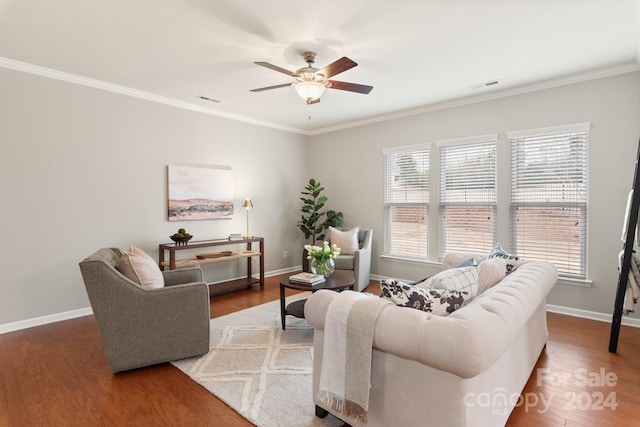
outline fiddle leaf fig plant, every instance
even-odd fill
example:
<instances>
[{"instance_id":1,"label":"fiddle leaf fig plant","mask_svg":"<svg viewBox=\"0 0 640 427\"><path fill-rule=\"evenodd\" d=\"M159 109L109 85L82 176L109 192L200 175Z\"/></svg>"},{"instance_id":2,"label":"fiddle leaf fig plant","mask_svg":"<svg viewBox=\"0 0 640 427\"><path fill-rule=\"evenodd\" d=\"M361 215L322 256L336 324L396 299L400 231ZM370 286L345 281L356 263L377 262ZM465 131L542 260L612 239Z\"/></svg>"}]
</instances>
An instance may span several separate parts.
<instances>
[{"instance_id":1,"label":"fiddle leaf fig plant","mask_svg":"<svg viewBox=\"0 0 640 427\"><path fill-rule=\"evenodd\" d=\"M298 224L300 229L307 240L311 239L311 244L316 244L316 242L324 240L326 230L331 226L336 227L342 224L343 218L343 213L332 210L323 211L323 208L327 201L327 197L321 193L325 190L319 181L311 178L301 193L300 199L303 203L301 210L301 218Z\"/></svg>"}]
</instances>

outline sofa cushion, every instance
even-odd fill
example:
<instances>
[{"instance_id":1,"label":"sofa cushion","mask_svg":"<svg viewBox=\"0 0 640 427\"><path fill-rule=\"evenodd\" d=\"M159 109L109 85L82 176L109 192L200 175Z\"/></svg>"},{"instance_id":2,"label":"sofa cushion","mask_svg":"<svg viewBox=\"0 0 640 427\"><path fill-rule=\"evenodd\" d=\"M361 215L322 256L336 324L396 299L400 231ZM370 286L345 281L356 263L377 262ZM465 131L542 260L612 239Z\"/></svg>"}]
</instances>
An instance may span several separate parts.
<instances>
[{"instance_id":1,"label":"sofa cushion","mask_svg":"<svg viewBox=\"0 0 640 427\"><path fill-rule=\"evenodd\" d=\"M499 283L506 275L506 260L502 258L492 258L481 262L478 266L478 294L480 294Z\"/></svg>"},{"instance_id":2,"label":"sofa cushion","mask_svg":"<svg viewBox=\"0 0 640 427\"><path fill-rule=\"evenodd\" d=\"M425 289L443 289L461 291L467 291L472 299L478 292L478 268L474 266L470 266L468 267L456 268L445 270L419 283L415 284L415 286Z\"/></svg>"},{"instance_id":3,"label":"sofa cushion","mask_svg":"<svg viewBox=\"0 0 640 427\"><path fill-rule=\"evenodd\" d=\"M471 297L467 291L460 291L449 289L426 289L411 285L398 281L385 279L380 282L381 291L381 298L389 300L398 306L408 307L427 312L440 316L446 316L463 306Z\"/></svg>"},{"instance_id":4,"label":"sofa cushion","mask_svg":"<svg viewBox=\"0 0 640 427\"><path fill-rule=\"evenodd\" d=\"M496 258L500 258L505 259L506 263L506 274L510 274L512 272L517 268L519 257L508 253L504 251L499 242L490 253L488 259Z\"/></svg>"},{"instance_id":5,"label":"sofa cushion","mask_svg":"<svg viewBox=\"0 0 640 427\"><path fill-rule=\"evenodd\" d=\"M359 244L358 237L359 227L355 227L351 229L346 231L342 231L333 227L329 227L330 236L330 240L332 244L336 244L340 249L341 254L352 255L359 250Z\"/></svg>"},{"instance_id":6,"label":"sofa cushion","mask_svg":"<svg viewBox=\"0 0 640 427\"><path fill-rule=\"evenodd\" d=\"M116 267L124 276L141 286L148 289L164 287L164 278L157 264L148 254L136 247L132 246L119 260Z\"/></svg>"}]
</instances>

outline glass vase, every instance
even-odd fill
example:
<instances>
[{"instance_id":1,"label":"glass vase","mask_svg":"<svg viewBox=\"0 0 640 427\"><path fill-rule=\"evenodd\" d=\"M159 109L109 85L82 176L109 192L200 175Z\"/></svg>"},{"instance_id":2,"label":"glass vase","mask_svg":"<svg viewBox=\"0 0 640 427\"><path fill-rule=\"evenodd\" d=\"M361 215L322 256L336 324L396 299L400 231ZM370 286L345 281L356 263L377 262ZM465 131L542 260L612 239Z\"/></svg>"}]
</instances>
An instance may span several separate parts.
<instances>
[{"instance_id":1,"label":"glass vase","mask_svg":"<svg viewBox=\"0 0 640 427\"><path fill-rule=\"evenodd\" d=\"M330 258L326 260L317 260L313 257L310 261L310 268L312 273L322 275L325 277L327 277L331 275L335 269L335 264L333 258Z\"/></svg>"}]
</instances>

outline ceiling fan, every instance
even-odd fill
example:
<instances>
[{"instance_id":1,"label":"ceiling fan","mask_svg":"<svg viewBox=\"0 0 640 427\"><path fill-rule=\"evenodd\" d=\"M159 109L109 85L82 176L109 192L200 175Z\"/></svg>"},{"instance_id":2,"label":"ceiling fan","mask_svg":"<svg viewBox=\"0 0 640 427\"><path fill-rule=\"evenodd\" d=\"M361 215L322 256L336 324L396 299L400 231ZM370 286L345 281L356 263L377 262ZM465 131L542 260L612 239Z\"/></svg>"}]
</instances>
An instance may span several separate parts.
<instances>
[{"instance_id":1,"label":"ceiling fan","mask_svg":"<svg viewBox=\"0 0 640 427\"><path fill-rule=\"evenodd\" d=\"M256 64L282 73L295 78L296 82L260 88L251 90L251 92L257 92L285 87L293 86L300 97L305 100L307 104L312 104L320 102L320 98L326 88L336 89L360 93L367 94L374 88L371 86L332 80L328 80L332 77L359 65L345 56L320 69L313 67L317 57L317 53L313 52L305 52L301 54L308 67L299 68L296 72L292 72L277 66L264 62L253 62Z\"/></svg>"}]
</instances>

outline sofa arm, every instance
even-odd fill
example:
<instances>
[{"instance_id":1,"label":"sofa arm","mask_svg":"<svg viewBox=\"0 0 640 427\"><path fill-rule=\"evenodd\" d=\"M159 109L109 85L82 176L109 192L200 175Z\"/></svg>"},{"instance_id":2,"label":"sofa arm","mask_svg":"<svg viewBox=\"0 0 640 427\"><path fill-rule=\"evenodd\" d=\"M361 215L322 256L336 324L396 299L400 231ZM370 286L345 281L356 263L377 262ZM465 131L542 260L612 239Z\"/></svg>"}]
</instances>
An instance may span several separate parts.
<instances>
[{"instance_id":1,"label":"sofa arm","mask_svg":"<svg viewBox=\"0 0 640 427\"><path fill-rule=\"evenodd\" d=\"M162 272L164 278L165 286L171 286L181 284L196 282L202 282L202 270L198 267L192 267L194 268L182 269L170 270Z\"/></svg>"}]
</instances>

